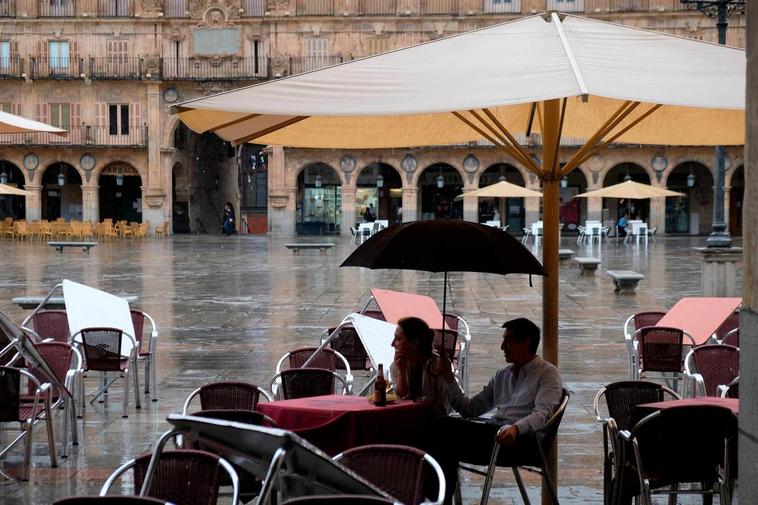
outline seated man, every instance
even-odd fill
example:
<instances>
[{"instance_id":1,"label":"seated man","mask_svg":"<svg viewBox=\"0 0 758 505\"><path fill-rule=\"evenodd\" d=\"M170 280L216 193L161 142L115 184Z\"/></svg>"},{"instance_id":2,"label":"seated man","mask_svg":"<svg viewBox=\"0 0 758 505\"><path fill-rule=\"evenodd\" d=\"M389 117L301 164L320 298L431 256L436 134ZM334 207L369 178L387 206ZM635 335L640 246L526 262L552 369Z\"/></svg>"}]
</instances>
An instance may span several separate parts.
<instances>
[{"instance_id":1,"label":"seated man","mask_svg":"<svg viewBox=\"0 0 758 505\"><path fill-rule=\"evenodd\" d=\"M492 416L477 423L458 418L448 417L439 419L430 449L431 454L442 464L447 483L447 502L450 498L457 484L457 462L488 465L494 438L506 448L500 452L499 462L504 463L522 451L536 450L531 438L523 436L543 427L557 408L562 396L563 384L557 367L536 355L540 339L540 329L525 317L506 321L501 348L509 365L497 371L481 392L471 398L466 397L460 386L455 380L449 360L443 363L440 374L448 384L450 406L465 418L471 418L492 412Z\"/></svg>"}]
</instances>

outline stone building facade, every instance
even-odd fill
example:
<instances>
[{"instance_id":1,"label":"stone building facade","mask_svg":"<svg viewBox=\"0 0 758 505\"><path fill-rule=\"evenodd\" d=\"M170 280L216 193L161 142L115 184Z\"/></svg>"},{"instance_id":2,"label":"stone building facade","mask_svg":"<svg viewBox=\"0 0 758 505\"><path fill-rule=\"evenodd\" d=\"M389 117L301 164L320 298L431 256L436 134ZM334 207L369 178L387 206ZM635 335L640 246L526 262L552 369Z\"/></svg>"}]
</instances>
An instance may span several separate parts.
<instances>
[{"instance_id":1,"label":"stone building facade","mask_svg":"<svg viewBox=\"0 0 758 505\"><path fill-rule=\"evenodd\" d=\"M498 212L515 228L539 218L540 201L476 202L463 193L503 177L535 188L535 183L521 166L484 145L433 147L400 150L342 151L228 146L213 136L192 134L168 113L170 105L188 99L389 50L552 9L708 40L716 40L714 20L683 8L676 0L1 0L0 5L0 109L59 125L71 131L66 138L38 135L1 135L0 179L32 191L26 201L7 197L0 202L0 214L21 218L113 219L173 223L174 231L218 232L222 205L230 200L249 230L274 234L347 233L370 205L380 219L396 220L400 209L404 220L444 215L484 221ZM566 220L570 225L594 217L612 219L624 209L606 201L569 202L572 194L629 178L679 189L690 195L685 201L654 202L633 210L664 232L707 233L711 220L714 150L632 146L612 149L572 174L566 182ZM733 231L739 232L743 180L741 149L729 150L727 211ZM731 19L727 43L744 48L744 18ZM562 155L569 156L573 148L567 144Z\"/></svg>"}]
</instances>

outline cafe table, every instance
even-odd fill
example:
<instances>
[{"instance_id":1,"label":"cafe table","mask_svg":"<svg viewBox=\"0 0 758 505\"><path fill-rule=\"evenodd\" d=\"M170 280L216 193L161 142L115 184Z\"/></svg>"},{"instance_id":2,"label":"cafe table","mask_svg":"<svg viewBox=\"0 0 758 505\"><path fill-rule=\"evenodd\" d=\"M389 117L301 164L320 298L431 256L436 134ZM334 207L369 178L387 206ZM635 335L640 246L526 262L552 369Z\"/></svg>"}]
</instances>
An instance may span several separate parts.
<instances>
[{"instance_id":1,"label":"cafe table","mask_svg":"<svg viewBox=\"0 0 758 505\"><path fill-rule=\"evenodd\" d=\"M692 336L697 346L707 343L710 338L726 320L739 306L741 302L741 298L723 297L685 297L677 302L655 326L681 328Z\"/></svg>"},{"instance_id":2,"label":"cafe table","mask_svg":"<svg viewBox=\"0 0 758 505\"><path fill-rule=\"evenodd\" d=\"M640 418L659 410L663 410L674 407L691 406L718 406L730 409L735 416L739 416L739 399L714 397L700 397L696 398L691 398L675 400L671 400L642 404L636 408Z\"/></svg>"},{"instance_id":3,"label":"cafe table","mask_svg":"<svg viewBox=\"0 0 758 505\"><path fill-rule=\"evenodd\" d=\"M423 448L431 417L431 410L428 404L422 401L400 400L390 403L383 407L378 407L369 402L366 397L346 395L327 395L305 398L258 403L257 409L274 420L279 428L294 432L330 455L335 455L349 448L370 444L398 444Z\"/></svg>"}]
</instances>

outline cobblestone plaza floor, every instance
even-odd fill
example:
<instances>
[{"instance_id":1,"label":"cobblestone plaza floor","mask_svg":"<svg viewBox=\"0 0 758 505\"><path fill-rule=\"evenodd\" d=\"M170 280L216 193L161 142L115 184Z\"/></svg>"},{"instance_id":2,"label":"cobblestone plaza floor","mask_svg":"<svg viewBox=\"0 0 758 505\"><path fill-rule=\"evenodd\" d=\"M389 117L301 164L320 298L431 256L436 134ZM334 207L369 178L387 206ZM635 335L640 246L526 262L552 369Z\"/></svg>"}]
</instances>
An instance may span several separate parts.
<instances>
[{"instance_id":1,"label":"cobblestone plaza floor","mask_svg":"<svg viewBox=\"0 0 758 505\"><path fill-rule=\"evenodd\" d=\"M171 239L101 244L87 253L72 248L60 254L43 243L0 241L2 263L0 309L19 323L27 312L12 304L12 297L43 294L63 277L115 293L139 295L138 307L155 317L160 333L157 358L159 390L159 402L144 401L142 410L135 410L132 402L128 419L121 418L120 385L114 386L108 403L88 407L84 414L82 444L52 470L49 466L44 426L35 428L34 456L30 482L23 483L0 477L0 502L8 505L48 503L60 497L97 493L106 477L121 463L146 450L167 427L166 414L179 411L188 393L205 382L234 378L267 385L279 356L295 346L315 343L321 331L366 304L372 286L442 297L442 276L422 272L369 270L337 267L355 246L346 239L324 255L308 250L295 256L284 248L284 241L255 236L177 236ZM605 243L600 246L577 246L573 237L565 236L561 247L573 248L578 254L601 257L602 264L595 277L583 277L570 261L562 265L560 280L560 368L572 396L560 432L559 475L562 504L602 503L602 435L592 416L592 398L601 385L626 378L626 350L623 340L622 323L630 314L645 309L670 308L680 297L700 295L700 259L691 247L703 245L705 238L669 237L647 245ZM531 288L527 277L452 273L452 309L467 320L471 328L471 392L476 392L502 364L500 324L506 319L525 316L541 324L541 281L536 277ZM646 275L635 295L614 295L612 280L604 272L609 269L630 269ZM510 473L498 472L491 503L518 503L516 486ZM15 476L21 457L20 447L0 463L0 471ZM468 503L478 502L480 480L464 481L464 497ZM528 479L530 494L538 499L538 480Z\"/></svg>"}]
</instances>

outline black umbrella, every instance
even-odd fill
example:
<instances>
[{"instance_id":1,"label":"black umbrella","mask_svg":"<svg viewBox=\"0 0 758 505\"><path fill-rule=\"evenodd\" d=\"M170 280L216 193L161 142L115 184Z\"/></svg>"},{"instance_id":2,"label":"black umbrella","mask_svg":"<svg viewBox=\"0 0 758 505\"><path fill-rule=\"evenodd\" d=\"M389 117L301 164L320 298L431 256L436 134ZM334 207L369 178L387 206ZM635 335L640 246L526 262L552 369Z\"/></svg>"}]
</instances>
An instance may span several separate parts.
<instances>
[{"instance_id":1,"label":"black umbrella","mask_svg":"<svg viewBox=\"0 0 758 505\"><path fill-rule=\"evenodd\" d=\"M503 275L513 273L546 275L538 259L518 240L497 228L459 220L447 219L416 221L392 226L377 233L357 248L340 266L356 266L374 269L396 269L444 272L443 305L443 330L446 310L447 275L450 271L494 273Z\"/></svg>"}]
</instances>

